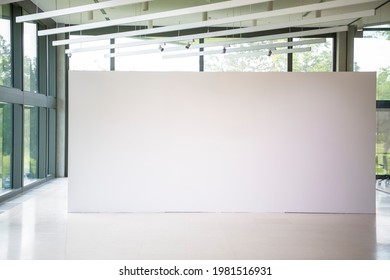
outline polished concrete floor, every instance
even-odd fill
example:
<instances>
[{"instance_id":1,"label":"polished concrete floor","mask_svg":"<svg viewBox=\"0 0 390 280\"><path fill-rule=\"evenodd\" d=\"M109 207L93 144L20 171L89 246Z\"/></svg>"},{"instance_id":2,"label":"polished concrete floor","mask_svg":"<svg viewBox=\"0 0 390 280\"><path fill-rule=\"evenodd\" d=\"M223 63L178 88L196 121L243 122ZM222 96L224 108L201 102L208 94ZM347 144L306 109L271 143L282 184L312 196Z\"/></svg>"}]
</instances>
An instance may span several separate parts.
<instances>
[{"instance_id":1,"label":"polished concrete floor","mask_svg":"<svg viewBox=\"0 0 390 280\"><path fill-rule=\"evenodd\" d=\"M0 205L0 259L189 259L347 259L390 259L390 195L377 191L377 215L342 214L303 214L265 213L258 214L236 213L177 213L133 214L129 213L107 214L68 214L66 205L67 187L67 179L56 179L47 184Z\"/></svg>"}]
</instances>

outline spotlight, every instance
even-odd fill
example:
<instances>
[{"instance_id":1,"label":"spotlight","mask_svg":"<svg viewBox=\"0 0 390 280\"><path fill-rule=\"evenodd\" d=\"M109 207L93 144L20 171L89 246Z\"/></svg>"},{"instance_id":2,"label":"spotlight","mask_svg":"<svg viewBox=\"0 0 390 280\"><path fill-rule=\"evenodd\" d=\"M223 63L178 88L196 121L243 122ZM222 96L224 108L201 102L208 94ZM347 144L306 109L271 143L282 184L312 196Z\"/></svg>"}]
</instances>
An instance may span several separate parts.
<instances>
[{"instance_id":1,"label":"spotlight","mask_svg":"<svg viewBox=\"0 0 390 280\"><path fill-rule=\"evenodd\" d=\"M271 49L269 50L267 55L270 57L272 54L272 50Z\"/></svg>"},{"instance_id":2,"label":"spotlight","mask_svg":"<svg viewBox=\"0 0 390 280\"><path fill-rule=\"evenodd\" d=\"M226 52L226 47L223 47L222 53L225 54Z\"/></svg>"},{"instance_id":3,"label":"spotlight","mask_svg":"<svg viewBox=\"0 0 390 280\"><path fill-rule=\"evenodd\" d=\"M159 45L159 49L162 53L164 51L164 47L163 49L162 45Z\"/></svg>"},{"instance_id":4,"label":"spotlight","mask_svg":"<svg viewBox=\"0 0 390 280\"><path fill-rule=\"evenodd\" d=\"M184 47L187 49L189 49L191 47L191 43L188 42L186 46Z\"/></svg>"}]
</instances>

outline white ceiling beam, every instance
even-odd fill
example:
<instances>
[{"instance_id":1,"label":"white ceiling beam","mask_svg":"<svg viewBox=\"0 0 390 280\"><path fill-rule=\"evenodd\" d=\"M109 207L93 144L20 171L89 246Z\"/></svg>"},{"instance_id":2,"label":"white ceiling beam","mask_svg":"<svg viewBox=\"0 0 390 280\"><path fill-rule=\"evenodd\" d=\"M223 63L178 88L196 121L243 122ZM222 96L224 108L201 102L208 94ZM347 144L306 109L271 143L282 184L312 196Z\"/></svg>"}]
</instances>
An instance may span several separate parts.
<instances>
[{"instance_id":1,"label":"white ceiling beam","mask_svg":"<svg viewBox=\"0 0 390 280\"><path fill-rule=\"evenodd\" d=\"M38 36L41 36L57 34L86 30L120 25L143 21L153 20L158 19L192 14L232 8L254 4L268 2L274 0L231 0L217 3L198 6L155 13L111 20L109 21L98 22L58 28L43 30L38 31Z\"/></svg>"},{"instance_id":2,"label":"white ceiling beam","mask_svg":"<svg viewBox=\"0 0 390 280\"><path fill-rule=\"evenodd\" d=\"M73 14L80 13L97 10L115 7L133 4L140 3L148 1L148 0L115 0L111 0L113 1L108 1L91 4L61 9L50 11L32 14L21 16L16 17L16 22L19 23L24 22L44 19ZM150 2L155 0L149 0Z\"/></svg>"},{"instance_id":3,"label":"white ceiling beam","mask_svg":"<svg viewBox=\"0 0 390 280\"><path fill-rule=\"evenodd\" d=\"M319 38L317 39L312 39L297 41L289 42L285 42L266 44L259 45L248 47L240 48L244 51L257 50L273 48L284 47L298 46L305 45L325 43L327 38ZM131 56L161 53L161 51L157 48L155 49L141 50L129 52L112 53L104 55L106 58L111 57ZM179 47L164 47L163 53L178 51L183 51L189 53L194 53L190 50L198 51L198 47L196 48L192 47L187 49L184 45ZM205 43L201 48L206 48L207 46ZM221 44L221 47L227 44Z\"/></svg>"},{"instance_id":4,"label":"white ceiling beam","mask_svg":"<svg viewBox=\"0 0 390 280\"><path fill-rule=\"evenodd\" d=\"M161 38L162 39L154 39L142 41L126 43L114 44L103 46L92 47L86 48L70 49L66 50L66 53L72 53L108 49L130 47L145 45L166 43L170 42L183 41L190 41L194 39L205 38L217 37L221 37L233 35L237 35L262 31L284 28L293 27L302 27L306 25L321 24L321 23L344 20L349 19L354 19L367 16L371 16L375 15L375 10L367 10L363 11L337 15L318 18L314 18L290 22L285 22L265 25L220 31L194 34L182 36Z\"/></svg>"},{"instance_id":5,"label":"white ceiling beam","mask_svg":"<svg viewBox=\"0 0 390 280\"><path fill-rule=\"evenodd\" d=\"M219 54L225 54L230 56L231 57L229 54L243 51L242 48L225 48L221 50L206 51L200 52L174 54L170 55L163 55L162 58L167 59L180 58L198 56L212 55ZM296 48L280 50L274 50L273 49L272 54L283 54L301 52L306 52L311 51L311 47L306 47L304 48ZM257 55L267 55L269 54L268 50L267 52L261 52L257 53ZM249 53L250 56L256 55L256 53L251 52L253 53ZM236 54L239 56L243 55L240 53L241 54ZM245 55L248 55L248 53L245 53Z\"/></svg>"},{"instance_id":6,"label":"white ceiling beam","mask_svg":"<svg viewBox=\"0 0 390 280\"><path fill-rule=\"evenodd\" d=\"M140 36L166 32L197 28L227 24L235 22L239 22L262 19L271 17L282 16L305 12L335 8L368 2L376 1L378 0L357 0L353 1L349 0L342 0L338 1L331 1L288 8L271 11L250 14L225 18L205 21L185 24L153 28L154 29L147 29L132 31L122 32L93 36L70 39L54 41L53 46L65 45L69 44L95 41L118 38Z\"/></svg>"}]
</instances>

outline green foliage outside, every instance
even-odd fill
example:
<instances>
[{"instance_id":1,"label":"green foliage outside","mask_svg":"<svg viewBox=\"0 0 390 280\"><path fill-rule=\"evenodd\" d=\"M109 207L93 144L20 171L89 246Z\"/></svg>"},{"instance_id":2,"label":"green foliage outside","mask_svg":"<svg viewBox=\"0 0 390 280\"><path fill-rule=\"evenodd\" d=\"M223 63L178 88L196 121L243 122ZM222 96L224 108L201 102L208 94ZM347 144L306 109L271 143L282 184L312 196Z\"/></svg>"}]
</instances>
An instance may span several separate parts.
<instances>
[{"instance_id":1,"label":"green foliage outside","mask_svg":"<svg viewBox=\"0 0 390 280\"><path fill-rule=\"evenodd\" d=\"M37 178L38 172L37 174L38 144L38 108L25 108L24 111L24 173L28 179L32 179Z\"/></svg>"},{"instance_id":2,"label":"green foliage outside","mask_svg":"<svg viewBox=\"0 0 390 280\"><path fill-rule=\"evenodd\" d=\"M12 136L12 108L10 104L0 104L0 170L1 188L9 188L11 183L10 179L11 171L11 160Z\"/></svg>"},{"instance_id":3,"label":"green foliage outside","mask_svg":"<svg viewBox=\"0 0 390 280\"><path fill-rule=\"evenodd\" d=\"M287 54L278 54L269 56L259 53L259 51L252 51L247 53L244 55L239 56L227 55L209 55L205 57L205 71L208 72L274 72L287 71ZM256 43L246 44L240 44L234 47L248 47L252 46L261 45L269 42L264 42L261 44ZM267 52L267 50L262 50L261 52Z\"/></svg>"},{"instance_id":4,"label":"green foliage outside","mask_svg":"<svg viewBox=\"0 0 390 280\"><path fill-rule=\"evenodd\" d=\"M6 184L8 179L10 183L11 169L11 158L10 154L6 155L3 155L2 159L1 160L1 167L2 171L1 175L2 183L2 188L7 188L11 186Z\"/></svg>"},{"instance_id":5,"label":"green foliage outside","mask_svg":"<svg viewBox=\"0 0 390 280\"><path fill-rule=\"evenodd\" d=\"M23 82L25 91L34 92L38 92L38 81L37 60L36 58L32 58L25 56L24 59L24 78Z\"/></svg>"},{"instance_id":6,"label":"green foliage outside","mask_svg":"<svg viewBox=\"0 0 390 280\"><path fill-rule=\"evenodd\" d=\"M390 65L386 67L383 67L377 70L377 100L390 100ZM365 31L364 34L364 38L369 38L381 40L389 40L390 42L390 31ZM354 70L358 72L361 70L359 65L355 62L354 66Z\"/></svg>"},{"instance_id":7,"label":"green foliage outside","mask_svg":"<svg viewBox=\"0 0 390 280\"><path fill-rule=\"evenodd\" d=\"M311 45L312 50L309 52L297 53L293 54L293 72L333 72L332 53L332 44L328 39L327 42L322 44L315 44Z\"/></svg>"},{"instance_id":8,"label":"green foliage outside","mask_svg":"<svg viewBox=\"0 0 390 280\"><path fill-rule=\"evenodd\" d=\"M12 127L12 108L10 104L0 104L0 179L1 181L0 188L11 188L11 157ZM0 86L12 87L12 77L11 52L11 48L10 44L6 41L0 33Z\"/></svg>"},{"instance_id":9,"label":"green foliage outside","mask_svg":"<svg viewBox=\"0 0 390 280\"><path fill-rule=\"evenodd\" d=\"M387 110L377 110L377 131L376 135L377 139L376 150L376 175L390 175L390 158L389 154L390 146L390 110L386 109ZM390 100L390 64L389 66L381 68L377 70L377 100ZM390 40L390 31L371 31L367 32L364 32L364 38L373 38L381 40ZM355 63L355 71L360 71L359 66Z\"/></svg>"},{"instance_id":10,"label":"green foliage outside","mask_svg":"<svg viewBox=\"0 0 390 280\"><path fill-rule=\"evenodd\" d=\"M370 31L366 32L365 30L364 34L364 38L368 38L383 39L390 40L390 31Z\"/></svg>"},{"instance_id":11,"label":"green foliage outside","mask_svg":"<svg viewBox=\"0 0 390 280\"><path fill-rule=\"evenodd\" d=\"M11 159L12 137L12 105L8 104L0 104L0 181L1 179L0 188L11 188ZM25 176L32 178L37 178L38 140L38 116L37 109L27 109L25 112L25 128L24 147L25 151L24 156ZM12 87L12 75L11 46L0 33L0 86ZM38 82L37 59L24 56L24 75L23 79L24 83L24 90L34 92L38 92ZM32 114L30 114L30 110L34 110Z\"/></svg>"},{"instance_id":12,"label":"green foliage outside","mask_svg":"<svg viewBox=\"0 0 390 280\"><path fill-rule=\"evenodd\" d=\"M10 87L12 84L11 77L11 69L12 71L11 64L11 49L10 44L8 44L4 38L0 35L0 85L6 86Z\"/></svg>"},{"instance_id":13,"label":"green foliage outside","mask_svg":"<svg viewBox=\"0 0 390 280\"><path fill-rule=\"evenodd\" d=\"M220 72L278 72L287 70L287 55L274 55L270 57L266 56L259 56L254 53L250 56L236 57L229 58L229 57L215 55L206 57L205 62L205 71Z\"/></svg>"},{"instance_id":14,"label":"green foliage outside","mask_svg":"<svg viewBox=\"0 0 390 280\"><path fill-rule=\"evenodd\" d=\"M390 100L390 66L387 66L389 67L379 69L377 73L377 100Z\"/></svg>"},{"instance_id":15,"label":"green foliage outside","mask_svg":"<svg viewBox=\"0 0 390 280\"><path fill-rule=\"evenodd\" d=\"M287 72L287 54L278 54L269 56L263 53L268 51L266 50L249 52L242 56L235 57L227 55L214 55L206 56L205 61L205 71L234 72ZM325 42L327 43L310 45L312 49L310 52L298 53L293 54L293 71L300 72L319 72L332 71L332 45L330 41ZM256 43L239 45L236 47L247 47L257 45ZM260 45L272 42L264 42L258 45ZM273 43L286 41L278 41L274 41Z\"/></svg>"}]
</instances>

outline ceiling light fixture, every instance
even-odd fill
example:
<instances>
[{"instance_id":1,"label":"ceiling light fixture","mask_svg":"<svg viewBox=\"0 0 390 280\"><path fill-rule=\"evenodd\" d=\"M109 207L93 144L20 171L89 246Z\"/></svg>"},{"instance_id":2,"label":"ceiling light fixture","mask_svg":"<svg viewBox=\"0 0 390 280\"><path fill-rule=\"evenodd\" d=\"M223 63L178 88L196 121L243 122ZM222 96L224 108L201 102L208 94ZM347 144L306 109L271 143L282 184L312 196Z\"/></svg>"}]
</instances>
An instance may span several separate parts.
<instances>
[{"instance_id":1,"label":"ceiling light fixture","mask_svg":"<svg viewBox=\"0 0 390 280\"><path fill-rule=\"evenodd\" d=\"M247 38L215 42L192 45L192 48L202 48L220 46L227 46L245 43L258 42L264 41L281 39L290 38L294 38L312 36L326 34L330 34L340 32L344 32L348 30L348 26L340 26L342 27L328 28L311 30L279 34L263 36ZM105 55L105 57L113 57L134 55L138 55L154 53L156 52L153 50L141 50L139 51L123 52L119 52ZM183 49L181 48L173 47L166 50L169 51L178 51ZM268 48L269 46L264 47Z\"/></svg>"},{"instance_id":2,"label":"ceiling light fixture","mask_svg":"<svg viewBox=\"0 0 390 280\"><path fill-rule=\"evenodd\" d=\"M39 20L44 19L73 14L86 12L103 9L121 6L139 3L146 2L146 0L111 0L113 1L98 2L96 3L79 6L44 12L32 14L21 16L16 17L16 22L19 23L30 21ZM147 0L152 1L154 0Z\"/></svg>"},{"instance_id":3,"label":"ceiling light fixture","mask_svg":"<svg viewBox=\"0 0 390 280\"><path fill-rule=\"evenodd\" d=\"M299 52L306 52L311 51L311 47L306 47L304 48L297 48L278 50L271 50L263 52L259 52L241 53L241 48L237 48L227 49L222 54L220 50L206 51L201 52L185 53L166 55L161 56L165 59L182 58L186 57L201 56L212 55L225 54L229 57L250 56L261 54L268 55L268 57L271 51L271 55L274 54L294 53ZM240 52L240 53L232 55L229 54L234 53L238 53L236 52Z\"/></svg>"},{"instance_id":4,"label":"ceiling light fixture","mask_svg":"<svg viewBox=\"0 0 390 280\"><path fill-rule=\"evenodd\" d=\"M224 45L234 45L238 44L256 42L272 40L291 38L307 37L312 36L318 35L329 34L348 31L348 26L339 26L341 27L336 27L319 29L315 29L311 30L294 32L271 35L262 36L254 37L229 40L218 42L213 42L201 44L197 44L192 46L194 48L203 48Z\"/></svg>"},{"instance_id":5,"label":"ceiling light fixture","mask_svg":"<svg viewBox=\"0 0 390 280\"><path fill-rule=\"evenodd\" d=\"M290 22L285 22L258 26L234 29L212 32L200 33L196 34L172 37L167 37L159 39L154 39L142 41L126 43L112 44L109 45L74 49L68 49L65 51L66 53L73 52L81 52L108 49L130 47L154 44L182 41L192 40L193 39L217 37L223 37L231 35L242 35L242 34L290 27L301 27L306 25L319 24L326 22L337 21L375 15L375 10L371 9L373 10L368 10L350 13L317 18L308 19Z\"/></svg>"},{"instance_id":6,"label":"ceiling light fixture","mask_svg":"<svg viewBox=\"0 0 390 280\"><path fill-rule=\"evenodd\" d=\"M271 56L274 55L281 54L298 53L309 52L312 50L311 47L306 47L304 48L295 48L289 49L275 50L271 50L272 52ZM266 52L251 52L232 54L231 54L226 55L230 58L238 58L252 56L257 55L255 56L262 55L268 55L269 51L264 51Z\"/></svg>"},{"instance_id":7,"label":"ceiling light fixture","mask_svg":"<svg viewBox=\"0 0 390 280\"><path fill-rule=\"evenodd\" d=\"M227 24L235 22L239 22L262 19L272 17L288 15L304 12L306 11L321 10L340 7L374 1L375 0L357 0L353 2L350 0L342 0L338 1L333 1L299 6L271 11L255 13L225 18L192 23L159 27L148 29L143 29L139 30L122 32L106 34L95 36L84 37L61 40L54 41L53 46L65 45L75 43L79 43L118 38L140 36L166 32L190 29Z\"/></svg>"},{"instance_id":8,"label":"ceiling light fixture","mask_svg":"<svg viewBox=\"0 0 390 280\"><path fill-rule=\"evenodd\" d=\"M42 30L38 31L38 36L42 36L65 33L86 30L120 25L143 21L153 20L158 19L186 15L211 11L220 10L255 4L259 3L268 2L274 0L229 0L231 1L226 1L198 6L161 12L130 17L111 20L109 21L99 22L83 24L72 26Z\"/></svg>"},{"instance_id":9,"label":"ceiling light fixture","mask_svg":"<svg viewBox=\"0 0 390 280\"><path fill-rule=\"evenodd\" d=\"M318 38L316 39L307 39L298 41L286 42L263 44L247 47L241 47L242 51L259 50L271 48L275 48L286 47L306 45L315 44L325 43L327 38ZM111 57L130 56L140 55L153 54L157 53L155 49L149 49L147 50L142 50L127 52L123 52L107 54L104 56L107 58ZM164 49L164 53L178 51L183 51L182 47L169 47ZM190 49L196 49L209 47L207 43L203 44L192 45L195 46ZM223 41L219 43L226 48L233 46L231 45L246 43L242 41L238 43L232 44L227 44ZM212 47L214 46L209 46Z\"/></svg>"}]
</instances>

